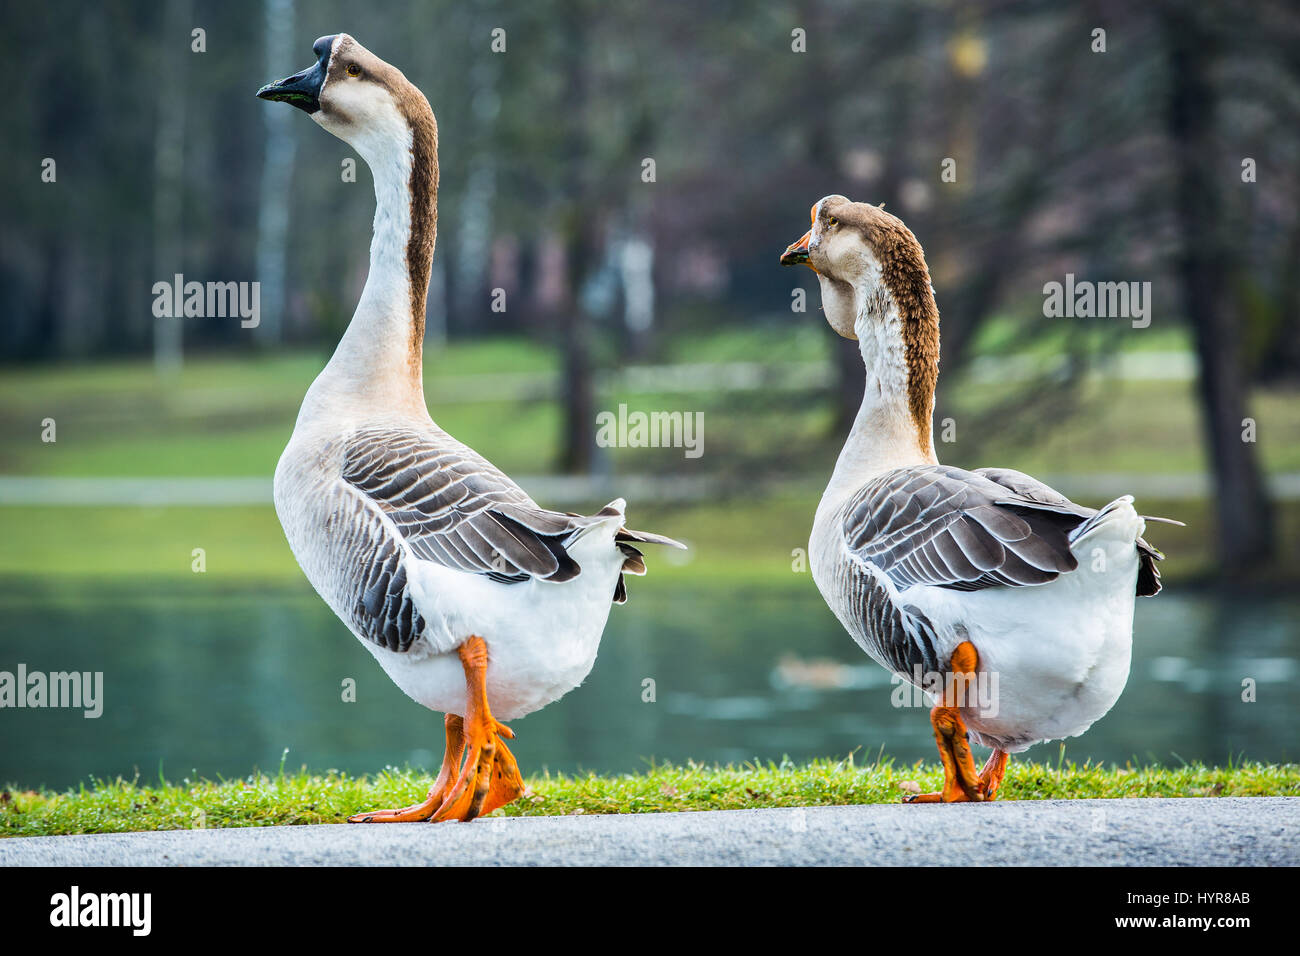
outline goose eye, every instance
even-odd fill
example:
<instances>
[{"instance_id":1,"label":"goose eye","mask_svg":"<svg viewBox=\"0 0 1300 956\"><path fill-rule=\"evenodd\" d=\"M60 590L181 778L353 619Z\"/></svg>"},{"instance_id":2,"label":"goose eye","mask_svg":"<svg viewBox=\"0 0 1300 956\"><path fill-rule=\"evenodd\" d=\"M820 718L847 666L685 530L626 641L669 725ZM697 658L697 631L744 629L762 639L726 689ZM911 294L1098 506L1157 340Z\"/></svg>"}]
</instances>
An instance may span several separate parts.
<instances>
[{"instance_id":1,"label":"goose eye","mask_svg":"<svg viewBox=\"0 0 1300 956\"><path fill-rule=\"evenodd\" d=\"M359 65L354 63L348 65L346 71L349 76L355 77L360 76L362 71Z\"/></svg>"}]
</instances>

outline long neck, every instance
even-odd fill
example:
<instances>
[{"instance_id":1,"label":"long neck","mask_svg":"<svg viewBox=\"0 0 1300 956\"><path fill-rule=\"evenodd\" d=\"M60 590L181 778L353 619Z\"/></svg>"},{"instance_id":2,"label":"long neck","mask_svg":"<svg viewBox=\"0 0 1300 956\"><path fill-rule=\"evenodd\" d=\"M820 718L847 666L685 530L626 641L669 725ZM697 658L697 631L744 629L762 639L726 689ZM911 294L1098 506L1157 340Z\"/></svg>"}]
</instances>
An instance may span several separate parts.
<instances>
[{"instance_id":1,"label":"long neck","mask_svg":"<svg viewBox=\"0 0 1300 956\"><path fill-rule=\"evenodd\" d=\"M344 395L352 405L427 415L422 386L422 352L425 324L425 304L437 224L437 183L436 135L430 115L428 125L411 123L405 144L391 137L381 142L354 142L358 151L367 162L373 174L376 202L368 276L353 318L313 391L324 391L323 384L335 395Z\"/></svg>"},{"instance_id":2,"label":"long neck","mask_svg":"<svg viewBox=\"0 0 1300 956\"><path fill-rule=\"evenodd\" d=\"M937 375L937 319L933 332L934 348L924 347L917 337L929 342L929 329L914 327L931 321L930 315L904 315L895 298L881 282L845 287L844 294L852 299L843 304L853 309L854 325L866 371L864 397L825 494L829 499L853 492L866 480L892 468L938 463L933 451L932 422L935 379Z\"/></svg>"}]
</instances>

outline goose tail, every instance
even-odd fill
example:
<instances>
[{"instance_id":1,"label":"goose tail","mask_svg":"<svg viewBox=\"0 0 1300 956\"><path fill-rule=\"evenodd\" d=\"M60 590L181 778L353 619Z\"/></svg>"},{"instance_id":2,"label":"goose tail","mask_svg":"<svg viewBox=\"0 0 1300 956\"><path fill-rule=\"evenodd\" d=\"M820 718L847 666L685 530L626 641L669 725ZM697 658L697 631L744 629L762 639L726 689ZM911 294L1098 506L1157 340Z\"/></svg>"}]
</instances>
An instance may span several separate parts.
<instances>
[{"instance_id":1,"label":"goose tail","mask_svg":"<svg viewBox=\"0 0 1300 956\"><path fill-rule=\"evenodd\" d=\"M1071 549L1079 555L1085 543L1117 542L1126 545L1131 542L1138 554L1138 570L1135 593L1140 597L1157 595L1162 587L1161 578L1157 563L1165 557L1162 553L1143 538L1148 520L1182 526L1182 522L1173 519L1149 517L1138 514L1134 508L1132 495L1125 495L1108 504L1080 524L1070 535Z\"/></svg>"},{"instance_id":2,"label":"goose tail","mask_svg":"<svg viewBox=\"0 0 1300 956\"><path fill-rule=\"evenodd\" d=\"M623 555L623 563L617 580L613 601L617 604L624 604L627 600L625 574L646 575L646 568L643 553L636 545L641 544L663 545L686 551L686 545L667 536L631 529L624 526L615 531L614 544ZM599 512L600 515L617 515L622 518L625 507L624 499L618 499Z\"/></svg>"}]
</instances>

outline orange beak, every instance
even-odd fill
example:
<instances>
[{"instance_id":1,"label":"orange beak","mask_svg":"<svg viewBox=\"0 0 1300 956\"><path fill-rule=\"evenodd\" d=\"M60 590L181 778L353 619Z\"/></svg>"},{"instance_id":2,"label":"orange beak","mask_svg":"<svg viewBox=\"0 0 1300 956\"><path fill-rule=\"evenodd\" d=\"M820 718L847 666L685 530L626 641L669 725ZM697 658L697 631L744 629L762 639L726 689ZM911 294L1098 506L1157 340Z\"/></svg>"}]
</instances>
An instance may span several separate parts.
<instances>
[{"instance_id":1,"label":"orange beak","mask_svg":"<svg viewBox=\"0 0 1300 956\"><path fill-rule=\"evenodd\" d=\"M781 256L780 261L782 265L809 264L808 252L812 234L811 229L797 241L787 247Z\"/></svg>"}]
</instances>

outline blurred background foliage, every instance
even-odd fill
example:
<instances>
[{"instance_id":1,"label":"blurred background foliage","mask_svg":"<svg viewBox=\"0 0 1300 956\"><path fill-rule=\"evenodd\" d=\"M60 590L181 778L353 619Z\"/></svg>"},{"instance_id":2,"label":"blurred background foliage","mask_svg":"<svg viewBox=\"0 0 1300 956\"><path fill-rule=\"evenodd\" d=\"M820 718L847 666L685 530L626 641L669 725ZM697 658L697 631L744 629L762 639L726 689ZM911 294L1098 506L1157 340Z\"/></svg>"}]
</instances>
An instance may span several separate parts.
<instances>
[{"instance_id":1,"label":"blurred background foliage","mask_svg":"<svg viewBox=\"0 0 1300 956\"><path fill-rule=\"evenodd\" d=\"M943 462L1023 468L1091 506L1132 491L1145 512L1183 518L1189 527L1152 529L1175 589L1194 579L1283 594L1300 574L1300 20L1294 3L947 0L656 3L271 0L70 3L0 6L0 26L21 67L4 102L6 183L0 214L0 600L45 602L31 618L135 581L191 587L191 548L203 544L213 562L205 583L306 590L269 507L269 479L303 394L347 323L365 279L374 198L364 163L345 181L352 150L289 108L254 99L257 87L308 66L315 37L344 31L399 68L428 95L440 125L440 224L430 296L425 383L434 419L517 477L545 505L581 508L626 494L637 524L693 540L690 565L656 565L644 588L696 587L696 604L728 622L708 584L790 590L848 662L856 655L796 567L816 502L862 394L861 358L823 323L813 275L777 266L779 252L806 229L810 204L831 192L887 206L914 230L929 258L942 319L943 354L935 433ZM595 414L623 402L636 409L704 411L704 451L595 447ZM188 281L261 282L261 325L248 330L235 318L154 319L152 286L178 273ZM1043 317L1043 286L1070 273L1082 280L1151 282L1151 322ZM1295 656L1294 605L1269 605L1251 633L1283 628L1269 660ZM1246 619L1223 605L1205 634L1221 650ZM44 419L57 421L58 443L40 441ZM20 653L34 637L12 633L4 647ZM41 181L44 159L56 161L56 181Z\"/></svg>"},{"instance_id":2,"label":"blurred background foliage","mask_svg":"<svg viewBox=\"0 0 1300 956\"><path fill-rule=\"evenodd\" d=\"M441 225L430 305L430 347L509 340L494 371L553 375L554 416L530 468L586 473L604 468L591 423L609 373L633 365L704 360L814 363L783 388L728 391L701 369L695 404L717 411L702 472L820 472L857 405L861 369L853 346L816 327L817 293L810 277L774 266L781 247L801 232L810 203L830 192L888 205L924 243L944 320L940 412L956 416L961 456L1001 451L998 438L1038 444L1104 414L1099 405L1122 400L1116 380L1089 399L1088 376L1130 350L1158 353L1138 376L1191 382L1203 468L1215 477L1219 559L1226 568L1251 568L1277 555L1277 534L1257 449L1295 442L1295 420L1269 421L1255 445L1240 440L1257 389L1293 390L1300 370L1300 174L1300 21L1290 3L1255 2L1248 17L1226 3L853 2L660 4L551 0L529 3L375 3L362 12L334 1L5 5L5 34L23 54L22 94L5 103L9 177L0 250L1 345L10 369L151 356L163 380L197 358L322 354L336 339L364 282L372 201L365 165L346 183L347 145L251 96L258 85L304 66L315 36L349 30L428 93L441 126ZM1153 326L1142 331L1115 320L1044 319L1041 286L1070 272L1087 279L1153 282ZM152 285L178 272L195 281L261 280L262 326L251 331L230 318L154 320ZM1016 366L1017 387L962 402L972 358L1037 351L1038 360ZM1182 393L1143 404L1175 421ZM809 313L791 312L792 285L810 292ZM40 181L42 158L57 161L57 182ZM1070 471L1130 470L1103 459ZM0 466L21 471L23 454L9 449ZM955 160L956 182L940 181L943 159ZM745 439L747 417L775 418ZM491 290L505 290L507 310L491 311ZM1253 159L1258 181L1242 182L1244 159ZM505 52L491 52L494 29L504 30ZM655 182L643 181L644 159L654 159Z\"/></svg>"}]
</instances>

